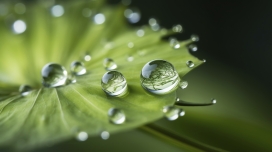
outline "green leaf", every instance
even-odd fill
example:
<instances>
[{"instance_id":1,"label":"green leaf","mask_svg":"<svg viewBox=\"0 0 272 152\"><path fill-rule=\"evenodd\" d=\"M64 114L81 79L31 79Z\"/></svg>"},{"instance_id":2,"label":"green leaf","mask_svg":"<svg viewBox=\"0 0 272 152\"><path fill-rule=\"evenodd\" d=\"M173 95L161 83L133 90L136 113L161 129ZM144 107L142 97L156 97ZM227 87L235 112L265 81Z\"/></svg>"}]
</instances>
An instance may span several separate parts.
<instances>
[{"instance_id":1,"label":"green leaf","mask_svg":"<svg viewBox=\"0 0 272 152\"><path fill-rule=\"evenodd\" d=\"M186 46L191 40L180 42L180 49L174 49L170 47L169 42L162 40L162 36L173 33L169 30L162 29L156 32L147 26L140 28L146 32L142 38L136 35L137 29L128 26L123 16L124 6L107 6L101 1L79 2L64 2L65 14L57 18L50 15L50 8L43 3L38 3L27 5L27 12L23 15L12 13L13 17L9 16L1 17L0 32L0 111L0 146L12 146L16 148L25 149L33 148L55 143L75 137L78 132L82 131L86 132L91 136L99 135L103 130L113 133L135 128L163 117L162 107L174 104L176 96L175 92L163 96L151 95L144 90L140 83L140 73L144 64L155 59L163 59L173 64L181 78L191 70L186 64L188 60L193 61L196 67L203 62L190 55ZM91 61L85 63L87 74L77 77L77 83L55 88L46 88L42 86L40 73L43 66L48 63L59 63L68 69L71 62L77 60L83 61L83 56L87 53L91 55ZM101 78L106 71L101 63L106 58L112 58L118 65L118 71L124 75L128 83L129 94L125 98L111 97L107 96L101 89ZM125 124L115 125L109 122L108 110L113 107L123 110L127 118ZM27 25L27 29L24 33L17 35L12 33L9 22L18 19L24 20ZM21 96L18 90L21 84L28 84L36 88L28 96ZM106 18L105 24L97 25L93 22L94 13L103 13ZM93 12L92 17L87 18L81 15L84 8L90 8ZM135 60L129 62L126 58L131 55ZM127 47L130 42L134 44L133 48Z\"/></svg>"}]
</instances>

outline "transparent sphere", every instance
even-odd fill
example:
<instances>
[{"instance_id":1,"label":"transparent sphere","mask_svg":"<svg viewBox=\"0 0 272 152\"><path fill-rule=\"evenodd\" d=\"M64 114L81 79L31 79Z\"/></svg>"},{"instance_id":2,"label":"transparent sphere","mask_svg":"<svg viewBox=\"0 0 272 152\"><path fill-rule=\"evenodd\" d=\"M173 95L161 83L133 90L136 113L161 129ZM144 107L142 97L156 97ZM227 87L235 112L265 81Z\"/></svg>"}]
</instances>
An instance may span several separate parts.
<instances>
[{"instance_id":1,"label":"transparent sphere","mask_svg":"<svg viewBox=\"0 0 272 152\"><path fill-rule=\"evenodd\" d=\"M122 96L126 94L127 92L127 82L123 75L120 72L116 71L109 71L104 74L102 78L101 83L102 88L105 93L111 96Z\"/></svg>"},{"instance_id":2,"label":"transparent sphere","mask_svg":"<svg viewBox=\"0 0 272 152\"><path fill-rule=\"evenodd\" d=\"M109 108L108 114L110 122L114 124L123 124L125 122L126 118L126 117L123 111L119 109L115 108L111 108L110 110Z\"/></svg>"},{"instance_id":3,"label":"transparent sphere","mask_svg":"<svg viewBox=\"0 0 272 152\"><path fill-rule=\"evenodd\" d=\"M46 87L56 87L61 86L66 84L66 81L68 77L68 74L65 68L62 66L58 64L53 63L49 63L44 66L41 73L42 75L43 81L43 85Z\"/></svg>"},{"instance_id":4,"label":"transparent sphere","mask_svg":"<svg viewBox=\"0 0 272 152\"><path fill-rule=\"evenodd\" d=\"M177 89L180 81L179 75L172 64L164 60L154 60L145 64L141 72L141 84L143 88L152 93L157 94L167 94Z\"/></svg>"}]
</instances>

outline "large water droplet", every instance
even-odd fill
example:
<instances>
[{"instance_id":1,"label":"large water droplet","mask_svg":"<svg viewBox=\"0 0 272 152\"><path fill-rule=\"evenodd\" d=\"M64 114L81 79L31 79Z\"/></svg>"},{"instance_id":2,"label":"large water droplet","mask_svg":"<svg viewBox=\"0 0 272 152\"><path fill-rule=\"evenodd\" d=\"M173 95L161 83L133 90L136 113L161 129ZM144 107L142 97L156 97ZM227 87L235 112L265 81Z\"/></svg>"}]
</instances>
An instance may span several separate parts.
<instances>
[{"instance_id":1,"label":"large water droplet","mask_svg":"<svg viewBox=\"0 0 272 152\"><path fill-rule=\"evenodd\" d=\"M110 122L114 124L123 124L125 122L126 118L126 117L123 111L119 109L115 108L111 108L110 110L109 108L108 114Z\"/></svg>"},{"instance_id":2,"label":"large water droplet","mask_svg":"<svg viewBox=\"0 0 272 152\"><path fill-rule=\"evenodd\" d=\"M72 61L70 68L71 66L71 70L73 74L78 75L82 75L86 73L86 69L84 65L84 63L78 61L74 61L73 63Z\"/></svg>"},{"instance_id":3,"label":"large water droplet","mask_svg":"<svg viewBox=\"0 0 272 152\"><path fill-rule=\"evenodd\" d=\"M175 107L176 106L167 106L163 108L163 111L166 118L171 121L178 119L178 118L180 114L180 109Z\"/></svg>"},{"instance_id":4,"label":"large water droplet","mask_svg":"<svg viewBox=\"0 0 272 152\"><path fill-rule=\"evenodd\" d=\"M104 92L111 96L121 96L126 95L127 91L127 82L123 75L120 72L116 71L108 71L110 72L106 72L103 76L101 82L102 90L103 88Z\"/></svg>"},{"instance_id":5,"label":"large water droplet","mask_svg":"<svg viewBox=\"0 0 272 152\"><path fill-rule=\"evenodd\" d=\"M109 139L110 135L110 133L106 131L104 131L101 133L101 137L104 141L105 140Z\"/></svg>"},{"instance_id":6,"label":"large water droplet","mask_svg":"<svg viewBox=\"0 0 272 152\"><path fill-rule=\"evenodd\" d=\"M187 61L186 64L189 68L191 68L195 66L196 65L192 62L194 61Z\"/></svg>"},{"instance_id":7,"label":"large water droplet","mask_svg":"<svg viewBox=\"0 0 272 152\"><path fill-rule=\"evenodd\" d=\"M157 94L166 94L171 92L177 89L180 80L179 76L177 72L172 64L166 61L162 60L153 60L144 65L141 72L141 84L143 88L152 93Z\"/></svg>"},{"instance_id":8,"label":"large water droplet","mask_svg":"<svg viewBox=\"0 0 272 152\"><path fill-rule=\"evenodd\" d=\"M197 46L195 44L191 44L187 47L191 50L189 51L196 52L198 50Z\"/></svg>"},{"instance_id":9,"label":"large water droplet","mask_svg":"<svg viewBox=\"0 0 272 152\"><path fill-rule=\"evenodd\" d=\"M76 139L79 141L86 141L88 138L88 133L86 132L80 132L76 135Z\"/></svg>"},{"instance_id":10,"label":"large water droplet","mask_svg":"<svg viewBox=\"0 0 272 152\"><path fill-rule=\"evenodd\" d=\"M174 26L173 26L172 30L174 31L172 32L177 32L178 33L182 32L183 29L181 25L179 24Z\"/></svg>"},{"instance_id":11,"label":"large water droplet","mask_svg":"<svg viewBox=\"0 0 272 152\"><path fill-rule=\"evenodd\" d=\"M25 22L21 20L17 20L13 23L12 28L13 32L16 34L20 34L24 32L25 32L25 31L27 28L27 26Z\"/></svg>"},{"instance_id":12,"label":"large water droplet","mask_svg":"<svg viewBox=\"0 0 272 152\"><path fill-rule=\"evenodd\" d=\"M188 82L187 81L183 81L181 82L180 83L180 88L184 89L188 87Z\"/></svg>"},{"instance_id":13,"label":"large water droplet","mask_svg":"<svg viewBox=\"0 0 272 152\"><path fill-rule=\"evenodd\" d=\"M135 8L128 8L130 9L126 9L124 13L124 15L128 20L130 23L135 23L139 22L140 18L141 20L141 15L139 10Z\"/></svg>"},{"instance_id":14,"label":"large water droplet","mask_svg":"<svg viewBox=\"0 0 272 152\"><path fill-rule=\"evenodd\" d=\"M61 17L64 13L64 7L61 5L56 5L51 8L51 12L52 16L57 17Z\"/></svg>"},{"instance_id":15,"label":"large water droplet","mask_svg":"<svg viewBox=\"0 0 272 152\"><path fill-rule=\"evenodd\" d=\"M21 85L19 89L19 93L20 92L22 96L26 96L33 90L30 86L26 85Z\"/></svg>"},{"instance_id":16,"label":"large water droplet","mask_svg":"<svg viewBox=\"0 0 272 152\"><path fill-rule=\"evenodd\" d=\"M179 49L180 48L180 44L178 40L175 38L170 38L169 42L170 40L170 46L175 49Z\"/></svg>"},{"instance_id":17,"label":"large water droplet","mask_svg":"<svg viewBox=\"0 0 272 152\"><path fill-rule=\"evenodd\" d=\"M104 58L103 65L104 66L106 70L113 70L117 69L117 65L114 61L114 60L110 58L106 58L105 60Z\"/></svg>"},{"instance_id":18,"label":"large water droplet","mask_svg":"<svg viewBox=\"0 0 272 152\"><path fill-rule=\"evenodd\" d=\"M100 25L104 23L106 20L106 18L104 14L100 13L98 14L96 14L93 19L95 23L96 24Z\"/></svg>"},{"instance_id":19,"label":"large water droplet","mask_svg":"<svg viewBox=\"0 0 272 152\"><path fill-rule=\"evenodd\" d=\"M199 36L197 35L193 35L195 34L191 35L191 40L195 42L198 41L199 41Z\"/></svg>"},{"instance_id":20,"label":"large water droplet","mask_svg":"<svg viewBox=\"0 0 272 152\"><path fill-rule=\"evenodd\" d=\"M42 75L43 81L43 85L46 87L56 87L61 86L66 84L66 81L68 77L68 74L65 68L62 66L58 64L53 63L49 63L44 66L41 73Z\"/></svg>"},{"instance_id":21,"label":"large water droplet","mask_svg":"<svg viewBox=\"0 0 272 152\"><path fill-rule=\"evenodd\" d=\"M26 6L22 3L17 3L16 5L15 3L14 9L17 14L24 14L26 11Z\"/></svg>"}]
</instances>

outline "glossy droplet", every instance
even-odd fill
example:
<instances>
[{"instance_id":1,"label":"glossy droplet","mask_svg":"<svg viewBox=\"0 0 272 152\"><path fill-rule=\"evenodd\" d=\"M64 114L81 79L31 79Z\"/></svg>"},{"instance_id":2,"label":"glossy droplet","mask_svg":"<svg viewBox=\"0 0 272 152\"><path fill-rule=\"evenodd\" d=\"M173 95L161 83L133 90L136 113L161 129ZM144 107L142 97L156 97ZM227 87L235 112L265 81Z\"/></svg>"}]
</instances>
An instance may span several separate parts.
<instances>
[{"instance_id":1,"label":"glossy droplet","mask_svg":"<svg viewBox=\"0 0 272 152\"><path fill-rule=\"evenodd\" d=\"M42 70L41 74L42 74L43 81L43 85L46 87L56 87L61 86L66 84L66 81L68 77L68 74L65 68L62 66L58 64L52 63L48 63L50 64L45 65Z\"/></svg>"},{"instance_id":2,"label":"glossy droplet","mask_svg":"<svg viewBox=\"0 0 272 152\"><path fill-rule=\"evenodd\" d=\"M17 3L16 5L15 3L14 9L17 14L24 14L26 11L26 6L22 3Z\"/></svg>"},{"instance_id":3,"label":"glossy droplet","mask_svg":"<svg viewBox=\"0 0 272 152\"><path fill-rule=\"evenodd\" d=\"M26 23L22 20L17 20L13 23L12 28L13 32L16 34L20 34L25 32L27 28L27 27Z\"/></svg>"},{"instance_id":4,"label":"glossy droplet","mask_svg":"<svg viewBox=\"0 0 272 152\"><path fill-rule=\"evenodd\" d=\"M198 50L197 46L195 44L191 44L187 47L191 50L189 51L196 52Z\"/></svg>"},{"instance_id":5,"label":"glossy droplet","mask_svg":"<svg viewBox=\"0 0 272 152\"><path fill-rule=\"evenodd\" d=\"M117 69L117 65L114 61L114 60L110 58L106 58L105 60L104 58L103 65L104 66L106 70L113 70Z\"/></svg>"},{"instance_id":6,"label":"glossy droplet","mask_svg":"<svg viewBox=\"0 0 272 152\"><path fill-rule=\"evenodd\" d=\"M110 110L109 108L108 114L110 122L114 124L123 124L125 122L126 118L126 117L123 111L119 109L115 108L111 108Z\"/></svg>"},{"instance_id":7,"label":"glossy droplet","mask_svg":"<svg viewBox=\"0 0 272 152\"><path fill-rule=\"evenodd\" d=\"M123 75L120 72L116 71L109 71L104 74L102 78L101 83L102 88L105 93L111 96L122 96L126 94L127 92L127 82Z\"/></svg>"},{"instance_id":8,"label":"glossy droplet","mask_svg":"<svg viewBox=\"0 0 272 152\"><path fill-rule=\"evenodd\" d=\"M191 68L195 66L196 65L192 62L194 61L187 61L186 64L189 68Z\"/></svg>"},{"instance_id":9,"label":"glossy droplet","mask_svg":"<svg viewBox=\"0 0 272 152\"><path fill-rule=\"evenodd\" d=\"M64 12L64 7L61 5L56 5L51 8L51 13L53 17L60 17L64 14L65 10Z\"/></svg>"},{"instance_id":10,"label":"glossy droplet","mask_svg":"<svg viewBox=\"0 0 272 152\"><path fill-rule=\"evenodd\" d=\"M199 41L199 36L197 35L191 35L191 40L195 42Z\"/></svg>"},{"instance_id":11,"label":"glossy droplet","mask_svg":"<svg viewBox=\"0 0 272 152\"><path fill-rule=\"evenodd\" d=\"M30 86L26 85L21 85L19 89L19 91L22 96L26 96L33 90Z\"/></svg>"},{"instance_id":12,"label":"glossy droplet","mask_svg":"<svg viewBox=\"0 0 272 152\"><path fill-rule=\"evenodd\" d=\"M143 29L139 29L138 31L137 29L136 35L139 37L143 37L145 35L145 31Z\"/></svg>"},{"instance_id":13,"label":"glossy droplet","mask_svg":"<svg viewBox=\"0 0 272 152\"><path fill-rule=\"evenodd\" d=\"M172 30L174 31L172 32L177 32L178 33L182 32L183 29L181 25L179 24L174 26L173 26Z\"/></svg>"},{"instance_id":14,"label":"glossy droplet","mask_svg":"<svg viewBox=\"0 0 272 152\"><path fill-rule=\"evenodd\" d=\"M185 111L182 109L180 109L179 117L180 115L181 117L185 115Z\"/></svg>"},{"instance_id":15,"label":"glossy droplet","mask_svg":"<svg viewBox=\"0 0 272 152\"><path fill-rule=\"evenodd\" d=\"M86 69L84 65L84 63L77 61L73 61L75 62L72 62L70 67L73 74L78 75L84 75L86 73Z\"/></svg>"},{"instance_id":16,"label":"glossy droplet","mask_svg":"<svg viewBox=\"0 0 272 152\"><path fill-rule=\"evenodd\" d=\"M188 82L187 81L184 81L180 82L180 88L183 89L187 88L188 86Z\"/></svg>"},{"instance_id":17,"label":"glossy droplet","mask_svg":"<svg viewBox=\"0 0 272 152\"><path fill-rule=\"evenodd\" d=\"M105 140L109 139L110 135L110 133L106 131L104 131L101 133L101 137L104 141Z\"/></svg>"},{"instance_id":18,"label":"glossy droplet","mask_svg":"<svg viewBox=\"0 0 272 152\"><path fill-rule=\"evenodd\" d=\"M130 48L133 48L134 47L134 43L132 42L130 42L126 45Z\"/></svg>"},{"instance_id":19,"label":"glossy droplet","mask_svg":"<svg viewBox=\"0 0 272 152\"><path fill-rule=\"evenodd\" d=\"M136 23L140 21L141 17L140 11L136 8L128 8L130 9L126 9L124 13L124 15L128 20L130 23Z\"/></svg>"},{"instance_id":20,"label":"glossy droplet","mask_svg":"<svg viewBox=\"0 0 272 152\"><path fill-rule=\"evenodd\" d=\"M214 105L217 101L217 100L213 98L212 100L211 98L211 101Z\"/></svg>"},{"instance_id":21,"label":"glossy droplet","mask_svg":"<svg viewBox=\"0 0 272 152\"><path fill-rule=\"evenodd\" d=\"M88 54L87 53L84 57L84 61L88 62L89 61L92 59L90 55Z\"/></svg>"},{"instance_id":22,"label":"glossy droplet","mask_svg":"<svg viewBox=\"0 0 272 152\"><path fill-rule=\"evenodd\" d=\"M96 24L100 25L104 23L106 20L106 18L104 14L100 13L98 14L96 14L93 19L95 23Z\"/></svg>"},{"instance_id":23,"label":"glossy droplet","mask_svg":"<svg viewBox=\"0 0 272 152\"><path fill-rule=\"evenodd\" d=\"M180 48L180 44L178 40L175 38L170 38L170 46L175 49L179 49Z\"/></svg>"},{"instance_id":24,"label":"glossy droplet","mask_svg":"<svg viewBox=\"0 0 272 152\"><path fill-rule=\"evenodd\" d=\"M128 62L132 62L134 59L134 57L132 56L128 56L127 60Z\"/></svg>"},{"instance_id":25,"label":"glossy droplet","mask_svg":"<svg viewBox=\"0 0 272 152\"><path fill-rule=\"evenodd\" d=\"M91 17L92 13L92 10L88 8L84 8L82 11L82 15L85 17Z\"/></svg>"},{"instance_id":26,"label":"glossy droplet","mask_svg":"<svg viewBox=\"0 0 272 152\"><path fill-rule=\"evenodd\" d=\"M177 119L178 119L178 118L180 114L180 109L175 107L176 106L167 106L163 108L163 111L165 116L168 120L173 121Z\"/></svg>"},{"instance_id":27,"label":"glossy droplet","mask_svg":"<svg viewBox=\"0 0 272 152\"><path fill-rule=\"evenodd\" d=\"M153 60L144 65L141 72L141 84L143 88L152 93L157 94L167 94L177 89L179 84L180 80L179 76L177 72L172 64L166 61L162 60Z\"/></svg>"},{"instance_id":28,"label":"glossy droplet","mask_svg":"<svg viewBox=\"0 0 272 152\"><path fill-rule=\"evenodd\" d=\"M88 138L88 133L86 132L79 132L76 137L77 140L80 141L86 141Z\"/></svg>"}]
</instances>

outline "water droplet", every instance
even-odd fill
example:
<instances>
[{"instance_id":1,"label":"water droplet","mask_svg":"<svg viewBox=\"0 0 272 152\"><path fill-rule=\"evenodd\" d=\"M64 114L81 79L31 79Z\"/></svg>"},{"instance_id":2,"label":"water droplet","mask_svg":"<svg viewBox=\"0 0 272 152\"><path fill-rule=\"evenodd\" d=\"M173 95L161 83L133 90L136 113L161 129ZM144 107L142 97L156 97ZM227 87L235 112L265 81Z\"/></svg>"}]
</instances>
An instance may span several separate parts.
<instances>
[{"instance_id":1,"label":"water droplet","mask_svg":"<svg viewBox=\"0 0 272 152\"><path fill-rule=\"evenodd\" d=\"M180 115L181 117L185 115L185 111L182 109L180 109L179 117Z\"/></svg>"},{"instance_id":2,"label":"water droplet","mask_svg":"<svg viewBox=\"0 0 272 152\"><path fill-rule=\"evenodd\" d=\"M26 6L22 3L17 3L16 5L15 3L14 9L17 14L24 14L26 11Z\"/></svg>"},{"instance_id":3,"label":"water droplet","mask_svg":"<svg viewBox=\"0 0 272 152\"><path fill-rule=\"evenodd\" d=\"M179 49L180 48L180 44L178 40L175 38L170 38L170 46L175 49Z\"/></svg>"},{"instance_id":4,"label":"water droplet","mask_svg":"<svg viewBox=\"0 0 272 152\"><path fill-rule=\"evenodd\" d=\"M27 28L27 26L25 22L21 20L17 20L13 23L12 28L13 32L16 34L20 34L24 32L25 32L25 31Z\"/></svg>"},{"instance_id":5,"label":"water droplet","mask_svg":"<svg viewBox=\"0 0 272 152\"><path fill-rule=\"evenodd\" d=\"M82 15L85 17L91 17L92 13L92 10L88 8L84 8L82 11Z\"/></svg>"},{"instance_id":6,"label":"water droplet","mask_svg":"<svg viewBox=\"0 0 272 152\"><path fill-rule=\"evenodd\" d=\"M179 24L174 26L173 26L172 30L174 31L172 32L178 32L178 33L182 32L183 29L181 25Z\"/></svg>"},{"instance_id":7,"label":"water droplet","mask_svg":"<svg viewBox=\"0 0 272 152\"><path fill-rule=\"evenodd\" d=\"M124 15L128 20L130 23L136 23L140 21L141 17L140 11L138 9L134 8L128 8L130 9L126 9L124 13Z\"/></svg>"},{"instance_id":8,"label":"water droplet","mask_svg":"<svg viewBox=\"0 0 272 152\"><path fill-rule=\"evenodd\" d=\"M101 133L101 137L104 141L105 140L109 139L110 135L110 133L106 131L104 131Z\"/></svg>"},{"instance_id":9,"label":"water droplet","mask_svg":"<svg viewBox=\"0 0 272 152\"><path fill-rule=\"evenodd\" d=\"M127 60L128 62L132 62L134 59L134 57L132 56L128 56Z\"/></svg>"},{"instance_id":10,"label":"water droplet","mask_svg":"<svg viewBox=\"0 0 272 152\"><path fill-rule=\"evenodd\" d=\"M71 66L71 70L73 74L78 75L82 75L86 73L86 69L84 65L84 63L78 61L74 61L73 63L72 61L70 68Z\"/></svg>"},{"instance_id":11,"label":"water droplet","mask_svg":"<svg viewBox=\"0 0 272 152\"><path fill-rule=\"evenodd\" d=\"M69 75L67 80L66 83L66 84L75 83L77 82L76 78L74 74L70 74L72 75Z\"/></svg>"},{"instance_id":12,"label":"water droplet","mask_svg":"<svg viewBox=\"0 0 272 152\"><path fill-rule=\"evenodd\" d=\"M195 34L191 35L191 40L195 42L199 41L199 36L197 35L193 35Z\"/></svg>"},{"instance_id":13,"label":"water droplet","mask_svg":"<svg viewBox=\"0 0 272 152\"><path fill-rule=\"evenodd\" d=\"M138 29L136 33L138 37L143 37L145 35L145 31L143 29L139 29L139 31Z\"/></svg>"},{"instance_id":14,"label":"water droplet","mask_svg":"<svg viewBox=\"0 0 272 152\"><path fill-rule=\"evenodd\" d=\"M206 62L206 59L201 60L204 62Z\"/></svg>"},{"instance_id":15,"label":"water droplet","mask_svg":"<svg viewBox=\"0 0 272 152\"><path fill-rule=\"evenodd\" d=\"M168 120L173 121L177 119L178 119L178 118L180 114L180 109L175 107L176 106L167 106L163 108L163 111L165 116Z\"/></svg>"},{"instance_id":16,"label":"water droplet","mask_svg":"<svg viewBox=\"0 0 272 152\"><path fill-rule=\"evenodd\" d=\"M53 63L49 63L44 66L41 73L43 78L43 85L46 87L56 87L60 86L65 85L68 77L68 74L65 68L62 66L58 64Z\"/></svg>"},{"instance_id":17,"label":"water droplet","mask_svg":"<svg viewBox=\"0 0 272 152\"><path fill-rule=\"evenodd\" d=\"M123 75L120 72L116 71L108 71L110 72L106 72L103 76L101 82L102 90L103 88L104 92L111 96L117 96L117 97L121 96L126 95L127 91L127 82Z\"/></svg>"},{"instance_id":18,"label":"water droplet","mask_svg":"<svg viewBox=\"0 0 272 152\"><path fill-rule=\"evenodd\" d=\"M21 85L19 89L19 93L20 92L22 96L26 96L33 90L30 86L26 85Z\"/></svg>"},{"instance_id":19,"label":"water droplet","mask_svg":"<svg viewBox=\"0 0 272 152\"><path fill-rule=\"evenodd\" d=\"M89 61L92 59L90 55L88 54L87 53L84 57L84 61L88 62Z\"/></svg>"},{"instance_id":20,"label":"water droplet","mask_svg":"<svg viewBox=\"0 0 272 152\"><path fill-rule=\"evenodd\" d=\"M180 88L184 89L188 87L188 82L187 81L183 81L181 82L180 83Z\"/></svg>"},{"instance_id":21,"label":"water droplet","mask_svg":"<svg viewBox=\"0 0 272 152\"><path fill-rule=\"evenodd\" d=\"M56 5L51 8L51 12L52 16L57 17L61 17L64 13L64 7L61 5Z\"/></svg>"},{"instance_id":22,"label":"water droplet","mask_svg":"<svg viewBox=\"0 0 272 152\"><path fill-rule=\"evenodd\" d=\"M196 52L198 49L196 45L194 44L190 44L188 47L191 51Z\"/></svg>"},{"instance_id":23,"label":"water droplet","mask_svg":"<svg viewBox=\"0 0 272 152\"><path fill-rule=\"evenodd\" d=\"M134 43L132 42L130 42L126 45L130 48L133 48L134 47Z\"/></svg>"},{"instance_id":24,"label":"water droplet","mask_svg":"<svg viewBox=\"0 0 272 152\"><path fill-rule=\"evenodd\" d=\"M162 60L153 60L144 65L141 72L141 84L143 88L152 93L157 94L166 94L171 92L177 89L179 84L180 80L179 76L177 72L172 64L166 61Z\"/></svg>"},{"instance_id":25,"label":"water droplet","mask_svg":"<svg viewBox=\"0 0 272 152\"><path fill-rule=\"evenodd\" d=\"M158 31L160 28L160 26L158 22L155 18L150 18L149 20L149 24L152 30L154 31Z\"/></svg>"},{"instance_id":26,"label":"water droplet","mask_svg":"<svg viewBox=\"0 0 272 152\"><path fill-rule=\"evenodd\" d=\"M187 61L186 64L189 68L191 68L195 66L196 65L192 62L194 61Z\"/></svg>"},{"instance_id":27,"label":"water droplet","mask_svg":"<svg viewBox=\"0 0 272 152\"><path fill-rule=\"evenodd\" d=\"M106 20L106 18L104 14L100 13L95 15L93 20L94 20L95 23L99 25L103 24Z\"/></svg>"},{"instance_id":28,"label":"water droplet","mask_svg":"<svg viewBox=\"0 0 272 152\"><path fill-rule=\"evenodd\" d=\"M114 60L110 58L106 58L105 60L104 58L103 64L106 70L113 70L117 69L118 66L117 65L114 61Z\"/></svg>"},{"instance_id":29,"label":"water droplet","mask_svg":"<svg viewBox=\"0 0 272 152\"><path fill-rule=\"evenodd\" d=\"M88 133L86 132L79 132L76 137L77 140L80 141L86 141L88 138Z\"/></svg>"},{"instance_id":30,"label":"water droplet","mask_svg":"<svg viewBox=\"0 0 272 152\"><path fill-rule=\"evenodd\" d=\"M115 108L111 108L110 110L109 108L108 114L110 122L114 124L123 124L125 122L126 118L126 117L123 111L119 109Z\"/></svg>"},{"instance_id":31,"label":"water droplet","mask_svg":"<svg viewBox=\"0 0 272 152\"><path fill-rule=\"evenodd\" d=\"M212 100L211 98L211 101L214 105L217 101L217 100L213 98Z\"/></svg>"},{"instance_id":32,"label":"water droplet","mask_svg":"<svg viewBox=\"0 0 272 152\"><path fill-rule=\"evenodd\" d=\"M8 7L4 4L0 4L0 16L4 16L7 15L8 11Z\"/></svg>"}]
</instances>

